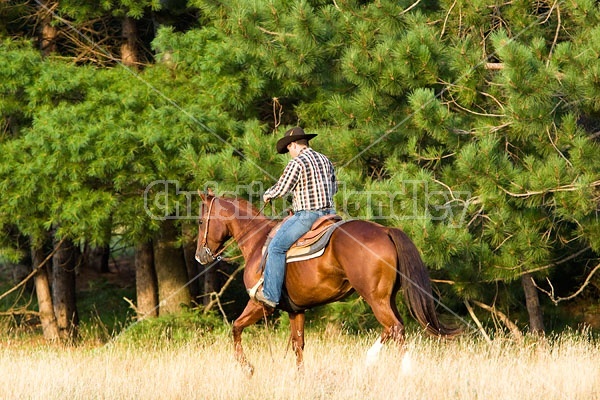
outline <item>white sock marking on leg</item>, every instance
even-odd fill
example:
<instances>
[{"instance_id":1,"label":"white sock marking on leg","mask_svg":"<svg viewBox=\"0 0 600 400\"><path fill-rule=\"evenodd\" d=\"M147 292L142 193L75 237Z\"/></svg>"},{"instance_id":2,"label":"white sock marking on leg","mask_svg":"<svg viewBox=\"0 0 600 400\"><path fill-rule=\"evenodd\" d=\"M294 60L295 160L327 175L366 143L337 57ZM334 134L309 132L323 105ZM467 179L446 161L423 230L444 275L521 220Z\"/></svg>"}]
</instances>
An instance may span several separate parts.
<instances>
[{"instance_id":1,"label":"white sock marking on leg","mask_svg":"<svg viewBox=\"0 0 600 400\"><path fill-rule=\"evenodd\" d=\"M413 365L412 359L409 352L407 351L406 351L402 359L401 364L401 370L403 374L410 374L412 371L412 363Z\"/></svg>"},{"instance_id":2,"label":"white sock marking on leg","mask_svg":"<svg viewBox=\"0 0 600 400\"><path fill-rule=\"evenodd\" d=\"M383 346L383 344L380 336L372 346L367 352L366 360L366 364L367 366L371 366L375 364L378 358L378 355Z\"/></svg>"}]
</instances>

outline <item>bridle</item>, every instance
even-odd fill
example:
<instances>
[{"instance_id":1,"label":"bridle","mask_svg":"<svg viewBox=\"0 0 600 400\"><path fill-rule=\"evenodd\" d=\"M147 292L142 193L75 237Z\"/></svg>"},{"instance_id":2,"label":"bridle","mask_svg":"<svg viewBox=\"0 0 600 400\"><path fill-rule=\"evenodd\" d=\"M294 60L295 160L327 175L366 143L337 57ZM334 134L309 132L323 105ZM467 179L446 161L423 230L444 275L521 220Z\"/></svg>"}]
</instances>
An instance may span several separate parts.
<instances>
[{"instance_id":1,"label":"bridle","mask_svg":"<svg viewBox=\"0 0 600 400\"><path fill-rule=\"evenodd\" d=\"M220 261L224 258L221 255L227 248L233 244L232 240L215 253L208 247L208 233L210 217L214 202L217 198L215 195L211 200L209 204L203 237L200 244L201 250L197 252L195 258L202 266L215 261ZM269 202L265 202L258 212L250 221L251 222L259 216L260 216L262 212L268 203ZM238 241L250 231L250 228L242 233L238 239ZM202 207L202 202L199 206ZM201 210L199 215L202 215Z\"/></svg>"},{"instance_id":2,"label":"bridle","mask_svg":"<svg viewBox=\"0 0 600 400\"><path fill-rule=\"evenodd\" d=\"M209 224L211 212L216 197L214 197L210 200L206 221L205 228L202 241L200 244L201 250L197 252L195 258L201 265L205 265L216 260L219 261L221 260L220 254L223 252L224 248L215 254L213 254L209 247L207 243ZM203 202L202 204L201 202L200 207L200 215L203 215L201 210Z\"/></svg>"}]
</instances>

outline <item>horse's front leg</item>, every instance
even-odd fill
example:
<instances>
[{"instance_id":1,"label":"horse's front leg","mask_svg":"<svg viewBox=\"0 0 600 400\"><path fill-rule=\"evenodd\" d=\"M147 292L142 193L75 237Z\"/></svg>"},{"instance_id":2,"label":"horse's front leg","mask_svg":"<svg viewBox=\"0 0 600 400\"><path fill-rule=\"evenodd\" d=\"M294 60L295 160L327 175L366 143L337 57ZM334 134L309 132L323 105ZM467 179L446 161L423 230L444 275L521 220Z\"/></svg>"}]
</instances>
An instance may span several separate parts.
<instances>
[{"instance_id":1,"label":"horse's front leg","mask_svg":"<svg viewBox=\"0 0 600 400\"><path fill-rule=\"evenodd\" d=\"M305 342L304 341L304 335L305 313L289 313L291 333L291 341L293 349L296 355L296 362L298 370L303 371L303 351Z\"/></svg>"},{"instance_id":2,"label":"horse's front leg","mask_svg":"<svg viewBox=\"0 0 600 400\"><path fill-rule=\"evenodd\" d=\"M247 359L243 350L241 336L244 329L260 320L263 316L272 312L266 310L260 305L252 300L250 300L241 315L234 321L232 330L234 346L234 353L236 361L240 364L248 376L252 376L254 371L254 367Z\"/></svg>"}]
</instances>

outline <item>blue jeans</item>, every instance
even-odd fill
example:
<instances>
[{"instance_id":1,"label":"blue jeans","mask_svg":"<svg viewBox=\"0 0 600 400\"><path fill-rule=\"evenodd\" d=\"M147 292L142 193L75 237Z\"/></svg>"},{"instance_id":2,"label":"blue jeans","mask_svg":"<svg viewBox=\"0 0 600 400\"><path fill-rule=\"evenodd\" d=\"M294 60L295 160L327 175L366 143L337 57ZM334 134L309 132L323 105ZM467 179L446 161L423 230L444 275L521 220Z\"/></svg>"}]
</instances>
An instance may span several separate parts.
<instances>
[{"instance_id":1,"label":"blue jeans","mask_svg":"<svg viewBox=\"0 0 600 400\"><path fill-rule=\"evenodd\" d=\"M280 299L285 276L286 260L286 253L293 244L309 230L314 222L320 217L329 214L335 214L334 209L323 209L325 210L311 211L305 210L296 212L293 216L285 220L271 241L268 247L268 255L265 267L263 293L268 300L278 303Z\"/></svg>"}]
</instances>

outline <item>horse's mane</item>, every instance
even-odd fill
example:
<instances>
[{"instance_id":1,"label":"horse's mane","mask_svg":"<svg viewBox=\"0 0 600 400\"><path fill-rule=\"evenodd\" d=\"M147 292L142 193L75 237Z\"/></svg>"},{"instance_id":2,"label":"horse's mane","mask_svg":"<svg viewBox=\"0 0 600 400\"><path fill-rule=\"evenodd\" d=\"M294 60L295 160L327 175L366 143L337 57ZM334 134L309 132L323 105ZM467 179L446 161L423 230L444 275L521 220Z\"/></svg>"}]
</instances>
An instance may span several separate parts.
<instances>
[{"instance_id":1,"label":"horse's mane","mask_svg":"<svg viewBox=\"0 0 600 400\"><path fill-rule=\"evenodd\" d=\"M231 204L236 208L241 211L246 211L250 215L255 216L262 215L260 211L249 201L245 199L241 198L233 197L224 196L216 198L222 199Z\"/></svg>"}]
</instances>

